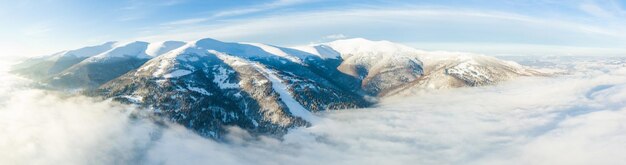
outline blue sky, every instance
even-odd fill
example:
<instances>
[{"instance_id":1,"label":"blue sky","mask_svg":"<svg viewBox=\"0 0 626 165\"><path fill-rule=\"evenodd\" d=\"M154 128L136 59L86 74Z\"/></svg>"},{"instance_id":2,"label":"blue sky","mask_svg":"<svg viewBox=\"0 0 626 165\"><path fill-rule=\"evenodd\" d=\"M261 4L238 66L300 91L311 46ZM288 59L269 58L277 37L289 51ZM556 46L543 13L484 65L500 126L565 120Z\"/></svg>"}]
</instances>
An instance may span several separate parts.
<instances>
[{"instance_id":1,"label":"blue sky","mask_svg":"<svg viewBox=\"0 0 626 165\"><path fill-rule=\"evenodd\" d=\"M467 0L463 1L439 0L406 1L394 0L375 0L371 1L351 0L340 1L332 0L256 0L252 1L222 0L106 0L22 0L18 1L0 0L0 49L4 51L0 56L27 56L49 54L57 51L112 41L142 40L147 41L178 40L189 41L208 37L228 41L261 42L289 46L328 41L341 38L360 37L376 40L388 40L427 50L466 51L491 55L626 55L626 0Z\"/></svg>"}]
</instances>

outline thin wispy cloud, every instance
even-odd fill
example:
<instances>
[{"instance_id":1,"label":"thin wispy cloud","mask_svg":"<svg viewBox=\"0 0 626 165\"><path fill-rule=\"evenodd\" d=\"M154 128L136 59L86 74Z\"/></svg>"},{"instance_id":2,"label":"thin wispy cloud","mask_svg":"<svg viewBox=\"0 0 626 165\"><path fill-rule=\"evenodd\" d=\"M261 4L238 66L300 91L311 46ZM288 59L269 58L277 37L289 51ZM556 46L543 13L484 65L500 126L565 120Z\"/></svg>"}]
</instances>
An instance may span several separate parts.
<instances>
[{"instance_id":1,"label":"thin wispy cloud","mask_svg":"<svg viewBox=\"0 0 626 165\"><path fill-rule=\"evenodd\" d=\"M282 7L290 6L295 5L312 2L312 0L276 0L276 1L260 5L250 7L233 9L232 10L222 11L214 14L212 17L224 17L242 15L255 13L265 11L276 9Z\"/></svg>"},{"instance_id":2,"label":"thin wispy cloud","mask_svg":"<svg viewBox=\"0 0 626 165\"><path fill-rule=\"evenodd\" d=\"M620 29L552 19L548 18L538 18L514 13L437 8L417 8L405 7L403 8L381 8L342 10L330 10L302 13L293 13L289 15L272 15L250 19L235 19L224 22L206 25L194 19L182 21L177 23L190 23L183 27L156 32L159 34L139 37L138 40L164 40L168 39L189 40L194 40L206 37L211 37L224 40L240 40L287 45L303 44L318 40L320 35L333 38L342 36L327 36L336 33L351 36L379 39L400 38L407 38L421 42L445 40L453 40L461 37L456 33L467 34L470 39L478 43L486 43L502 41L501 39L493 36L506 36L520 41L512 42L498 42L499 45L510 43L510 53L526 53L528 46L515 48L515 44L538 45L548 43L552 46L573 46L581 43L578 41L615 43L619 41L626 41L626 36ZM300 41L291 41L286 37L296 35L309 40L304 43ZM462 43L468 41L463 40L447 41L453 43ZM465 24L463 26L449 26L441 27L440 24L451 25ZM550 51L558 54L566 54L565 49L560 53L556 51ZM495 31L487 30L501 27L503 28ZM489 55L490 51L479 51ZM469 22L465 20L481 20ZM447 47L448 51L455 48ZM409 36L423 36L413 38ZM594 54L601 55L600 51ZM409 42L400 40L396 42ZM395 29L390 31L385 29ZM485 35L489 31L489 35Z\"/></svg>"},{"instance_id":3,"label":"thin wispy cloud","mask_svg":"<svg viewBox=\"0 0 626 165\"><path fill-rule=\"evenodd\" d=\"M238 8L225 10L202 17L184 19L167 22L160 24L167 27L170 26L191 25L196 24L205 23L210 20L215 20L219 18L226 17L230 17L251 14L267 11L289 6L302 4L307 3L311 3L311 0L279 0L259 5L256 5L243 8Z\"/></svg>"},{"instance_id":4,"label":"thin wispy cloud","mask_svg":"<svg viewBox=\"0 0 626 165\"><path fill-rule=\"evenodd\" d=\"M132 1L127 1L120 7L119 11L121 15L118 21L126 22L130 21L134 21L146 18L155 14L160 10L181 4L186 2L186 0L166 0L155 2L150 1L130 0Z\"/></svg>"},{"instance_id":5,"label":"thin wispy cloud","mask_svg":"<svg viewBox=\"0 0 626 165\"><path fill-rule=\"evenodd\" d=\"M28 28L24 29L23 33L28 36L38 36L43 35L52 31L52 28L46 25L36 25Z\"/></svg>"},{"instance_id":6,"label":"thin wispy cloud","mask_svg":"<svg viewBox=\"0 0 626 165\"><path fill-rule=\"evenodd\" d=\"M585 3L580 5L580 9L591 15L599 17L608 18L613 18L614 16L613 14L597 5L593 3Z\"/></svg>"},{"instance_id":7,"label":"thin wispy cloud","mask_svg":"<svg viewBox=\"0 0 626 165\"><path fill-rule=\"evenodd\" d=\"M166 0L160 3L159 4L159 5L166 6L171 6L181 4L186 2L188 0Z\"/></svg>"},{"instance_id":8,"label":"thin wispy cloud","mask_svg":"<svg viewBox=\"0 0 626 165\"><path fill-rule=\"evenodd\" d=\"M100 4L80 3L76 5L55 5L55 3L37 3L21 2L22 6L3 5L0 9L14 13L35 8L39 9L18 14L23 16L38 15L30 19L56 17L73 18L56 20L51 22L65 31L52 34L57 38L66 38L67 42L55 42L55 47L68 50L70 45L77 45L86 38L97 38L99 34L108 34L115 40L151 39L164 40L193 40L206 37L222 39L289 45L305 44L330 34L342 34L352 37L359 37L388 40L407 43L427 42L450 43L491 43L528 44L558 46L603 47L619 48L619 44L626 41L626 17L623 2L617 1L524 1L478 2L474 5L447 1L407 2L362 1L356 2L313 0L285 0L242 2L242 6L234 3L186 0L173 0L154 2L142 1L104 2ZM21 32L26 23L21 23L29 18L14 20L15 26L7 26L8 31ZM84 15L68 14L62 11L83 11ZM85 27L91 27L99 32L84 32ZM78 22L92 22L83 26L72 26ZM5 21L16 19L0 16ZM68 32L80 32L80 35L72 35ZM450 47L446 50L455 51L455 47ZM510 52L525 52L519 49ZM383 36L382 31L391 32ZM481 21L467 21L475 18ZM489 53L487 50L479 53ZM112 23L105 20L114 20Z\"/></svg>"},{"instance_id":9,"label":"thin wispy cloud","mask_svg":"<svg viewBox=\"0 0 626 165\"><path fill-rule=\"evenodd\" d=\"M174 26L183 25L196 24L204 22L210 19L206 18L192 18L190 19L186 19L174 21L161 24L161 25L168 26Z\"/></svg>"},{"instance_id":10,"label":"thin wispy cloud","mask_svg":"<svg viewBox=\"0 0 626 165\"><path fill-rule=\"evenodd\" d=\"M334 40L339 39L343 39L348 37L342 34L330 34L332 35L328 35L323 38L328 39L336 39Z\"/></svg>"},{"instance_id":11,"label":"thin wispy cloud","mask_svg":"<svg viewBox=\"0 0 626 165\"><path fill-rule=\"evenodd\" d=\"M593 15L598 17L609 18L620 19L624 19L626 18L622 17L626 15L626 7L622 4L625 3L618 0L608 0L606 1L590 1L582 2L580 6L580 9L586 12L591 15Z\"/></svg>"}]
</instances>

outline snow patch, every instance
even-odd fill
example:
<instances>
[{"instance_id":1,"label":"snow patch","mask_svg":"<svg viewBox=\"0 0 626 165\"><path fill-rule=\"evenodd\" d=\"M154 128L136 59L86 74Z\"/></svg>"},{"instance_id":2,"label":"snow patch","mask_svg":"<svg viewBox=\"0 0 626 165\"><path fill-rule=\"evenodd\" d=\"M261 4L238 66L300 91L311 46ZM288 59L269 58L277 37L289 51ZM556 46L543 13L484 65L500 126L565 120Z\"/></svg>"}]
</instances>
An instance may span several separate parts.
<instances>
[{"instance_id":1,"label":"snow patch","mask_svg":"<svg viewBox=\"0 0 626 165\"><path fill-rule=\"evenodd\" d=\"M161 59L159 62L158 69L153 73L153 77L158 77L162 75L166 71L168 66L171 64L169 60L165 59ZM144 68L140 69L140 70L144 70L142 69Z\"/></svg>"},{"instance_id":2,"label":"snow patch","mask_svg":"<svg viewBox=\"0 0 626 165\"><path fill-rule=\"evenodd\" d=\"M472 80L491 80L490 76L483 73L480 69L475 66L480 64L473 60L467 60L451 68L449 68L445 71L449 74L452 75L467 76L471 77Z\"/></svg>"},{"instance_id":3,"label":"snow patch","mask_svg":"<svg viewBox=\"0 0 626 165\"><path fill-rule=\"evenodd\" d=\"M241 60L237 60L235 61L229 65L233 66L244 66L249 64L242 62Z\"/></svg>"},{"instance_id":4,"label":"snow patch","mask_svg":"<svg viewBox=\"0 0 626 165\"><path fill-rule=\"evenodd\" d=\"M180 69L178 70L176 70L167 74L163 75L164 78L175 78L187 75L192 73L192 72L188 70L184 70Z\"/></svg>"},{"instance_id":5,"label":"snow patch","mask_svg":"<svg viewBox=\"0 0 626 165\"><path fill-rule=\"evenodd\" d=\"M209 92L202 88L187 86L187 90L188 89L192 91L197 92L204 95L209 96L210 96L213 94Z\"/></svg>"},{"instance_id":6,"label":"snow patch","mask_svg":"<svg viewBox=\"0 0 626 165\"><path fill-rule=\"evenodd\" d=\"M228 70L225 68L221 66L218 66L217 68L217 72L214 76L213 82L217 84L221 89L230 89L239 88L239 84L235 83L232 83L228 81L229 76L233 74L234 72L235 71Z\"/></svg>"},{"instance_id":7,"label":"snow patch","mask_svg":"<svg viewBox=\"0 0 626 165\"><path fill-rule=\"evenodd\" d=\"M143 102L143 97L139 96L125 95L121 96L120 97L120 98L124 98L133 103L139 103Z\"/></svg>"}]
</instances>

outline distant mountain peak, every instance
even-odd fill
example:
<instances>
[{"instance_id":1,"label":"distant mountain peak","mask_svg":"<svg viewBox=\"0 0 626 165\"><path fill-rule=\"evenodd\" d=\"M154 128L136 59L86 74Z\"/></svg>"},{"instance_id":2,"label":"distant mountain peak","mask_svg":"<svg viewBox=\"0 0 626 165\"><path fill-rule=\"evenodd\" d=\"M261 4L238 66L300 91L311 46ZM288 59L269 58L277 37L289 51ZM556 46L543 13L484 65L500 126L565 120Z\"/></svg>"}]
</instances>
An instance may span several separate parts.
<instances>
[{"instance_id":1,"label":"distant mountain peak","mask_svg":"<svg viewBox=\"0 0 626 165\"><path fill-rule=\"evenodd\" d=\"M376 41L366 39L362 38L354 38L350 39L343 39L321 44L323 45L327 45L331 47L335 50L343 54L361 54L365 53L369 54L376 53L385 53L391 55L395 53L408 52L419 52L419 50L400 44L384 40Z\"/></svg>"},{"instance_id":2,"label":"distant mountain peak","mask_svg":"<svg viewBox=\"0 0 626 165\"><path fill-rule=\"evenodd\" d=\"M60 53L60 56L65 56L84 57L89 57L94 56L109 50L113 48L118 43L114 41L110 41L99 45L89 46L77 49L64 51L65 52Z\"/></svg>"},{"instance_id":3,"label":"distant mountain peak","mask_svg":"<svg viewBox=\"0 0 626 165\"><path fill-rule=\"evenodd\" d=\"M102 60L110 58L132 57L137 58L151 58L145 52L149 44L148 42L138 41L132 41L134 42L123 43L119 43L115 44L115 47L110 50L107 51L94 56L88 59L88 60L93 61Z\"/></svg>"}]
</instances>

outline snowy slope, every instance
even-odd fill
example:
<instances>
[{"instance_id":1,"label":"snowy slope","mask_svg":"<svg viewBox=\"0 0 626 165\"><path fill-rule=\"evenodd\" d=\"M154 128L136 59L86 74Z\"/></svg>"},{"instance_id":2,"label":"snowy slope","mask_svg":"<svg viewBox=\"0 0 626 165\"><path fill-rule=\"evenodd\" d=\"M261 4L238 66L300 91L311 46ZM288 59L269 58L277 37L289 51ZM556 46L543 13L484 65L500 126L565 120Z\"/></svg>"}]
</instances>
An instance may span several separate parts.
<instances>
[{"instance_id":1,"label":"snowy slope","mask_svg":"<svg viewBox=\"0 0 626 165\"><path fill-rule=\"evenodd\" d=\"M194 42L150 60L136 70L107 83L100 88L107 91L107 97L112 97L135 103L158 110L157 113L173 121L187 125L202 135L215 138L219 138L226 131L224 126L235 125L255 133L265 134L270 133L277 135L284 133L287 129L297 126L305 126L307 122L290 113L295 101L287 102L289 94L285 95L274 89L270 80L254 65L256 62L221 52L205 47L198 47ZM138 99L128 99L124 96L131 96ZM135 100L144 100L136 103ZM306 111L301 105L301 110Z\"/></svg>"},{"instance_id":2,"label":"snowy slope","mask_svg":"<svg viewBox=\"0 0 626 165\"><path fill-rule=\"evenodd\" d=\"M52 54L48 55L34 57L29 60L55 60L57 59L70 57L75 58L86 58L94 56L102 53L112 49L113 48L114 48L117 43L118 42L110 41L112 42L108 42L98 45L84 47L77 49L70 50L66 50Z\"/></svg>"},{"instance_id":3,"label":"snowy slope","mask_svg":"<svg viewBox=\"0 0 626 165\"><path fill-rule=\"evenodd\" d=\"M94 56L109 50L112 49L117 42L109 42L99 45L86 47L74 50L67 51L65 52L61 55L59 56L64 56L83 57L89 57Z\"/></svg>"},{"instance_id":4,"label":"snowy slope","mask_svg":"<svg viewBox=\"0 0 626 165\"><path fill-rule=\"evenodd\" d=\"M341 57L345 59L355 55L361 55L359 56L368 55L374 55L378 54L389 55L395 55L416 54L422 53L425 51L420 51L416 49L410 47L384 40L380 41L375 41L369 40L362 38L354 38L352 39L346 39L329 42L323 44L333 49L341 54Z\"/></svg>"},{"instance_id":5,"label":"snowy slope","mask_svg":"<svg viewBox=\"0 0 626 165\"><path fill-rule=\"evenodd\" d=\"M72 50L64 51L50 55L32 58L25 61L13 67L13 72L35 79L42 80L46 79L67 69L79 63L87 58L91 57L112 49L114 46L115 42L108 42L103 44L94 46L90 46L78 49Z\"/></svg>"},{"instance_id":6,"label":"snowy slope","mask_svg":"<svg viewBox=\"0 0 626 165\"><path fill-rule=\"evenodd\" d=\"M372 41L361 38L355 38L353 39L338 40L332 42L309 46L310 47L295 47L298 49L327 58L341 58L342 62L337 69L343 73L361 80L361 88L370 95L378 95L379 93L387 91L417 79L423 74L422 63L418 56L423 52L409 47L387 41Z\"/></svg>"},{"instance_id":7,"label":"snowy slope","mask_svg":"<svg viewBox=\"0 0 626 165\"><path fill-rule=\"evenodd\" d=\"M146 49L148 48L149 43L140 41L134 41L136 42L124 43L116 44L114 48L110 50L89 58L88 61L93 62L105 61L110 59L113 58L131 58L148 59L152 57L146 53Z\"/></svg>"},{"instance_id":8,"label":"snowy slope","mask_svg":"<svg viewBox=\"0 0 626 165\"><path fill-rule=\"evenodd\" d=\"M180 41L163 41L165 42L160 42L150 43L147 47L145 51L147 55L154 57L164 54L170 51L181 47L185 45L187 43Z\"/></svg>"},{"instance_id":9,"label":"snowy slope","mask_svg":"<svg viewBox=\"0 0 626 165\"><path fill-rule=\"evenodd\" d=\"M46 80L46 83L56 87L74 89L95 88L128 72L137 68L147 61L152 57L145 53L149 43L145 42L137 41L136 42L120 43L115 44L113 48L97 55L87 58L55 75L52 76Z\"/></svg>"},{"instance_id":10,"label":"snowy slope","mask_svg":"<svg viewBox=\"0 0 626 165\"><path fill-rule=\"evenodd\" d=\"M384 40L380 41L375 41L369 40L362 38L354 38L350 39L345 39L324 43L305 46L297 46L292 48L316 55L323 58L340 58L347 59L353 56L362 56L360 57L379 55L391 55L416 54L420 54L425 52L410 47Z\"/></svg>"},{"instance_id":11,"label":"snowy slope","mask_svg":"<svg viewBox=\"0 0 626 165\"><path fill-rule=\"evenodd\" d=\"M302 59L291 54L289 54L282 50L281 48L269 45L258 43L242 43L244 44L251 45L259 48L266 52L280 57L285 58L295 63L302 63Z\"/></svg>"},{"instance_id":12,"label":"snowy slope","mask_svg":"<svg viewBox=\"0 0 626 165\"><path fill-rule=\"evenodd\" d=\"M309 53L310 54L315 55L323 59L337 59L341 57L341 54L332 48L326 45L319 45L315 44L317 45L299 46L293 47L293 49L294 49Z\"/></svg>"},{"instance_id":13,"label":"snowy slope","mask_svg":"<svg viewBox=\"0 0 626 165\"><path fill-rule=\"evenodd\" d=\"M305 108L297 101L294 98L292 93L288 90L288 86L284 82L284 81L277 76L275 72L260 64L256 63L252 65L263 73L270 80L272 84L272 88L280 95L281 101L285 103L292 115L305 119L306 121L313 122L317 120L315 116Z\"/></svg>"},{"instance_id":14,"label":"snowy slope","mask_svg":"<svg viewBox=\"0 0 626 165\"><path fill-rule=\"evenodd\" d=\"M482 55L458 52L424 51L388 41L373 41L361 38L353 38L334 41L306 47L298 47L298 49L322 56L339 56L343 60L338 69L344 73L361 79L363 89L371 94L382 96L404 90L419 88L449 88L469 86L476 86L493 84L520 76L542 75L540 73L528 69L514 62L506 61ZM329 49L333 51L319 51ZM324 47L328 49L315 49Z\"/></svg>"}]
</instances>

